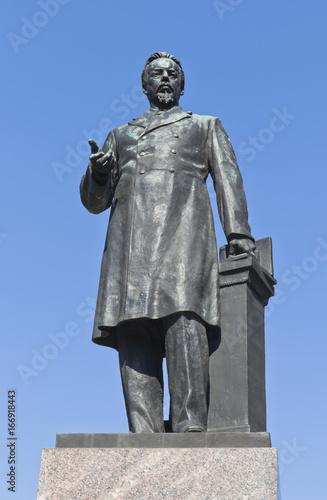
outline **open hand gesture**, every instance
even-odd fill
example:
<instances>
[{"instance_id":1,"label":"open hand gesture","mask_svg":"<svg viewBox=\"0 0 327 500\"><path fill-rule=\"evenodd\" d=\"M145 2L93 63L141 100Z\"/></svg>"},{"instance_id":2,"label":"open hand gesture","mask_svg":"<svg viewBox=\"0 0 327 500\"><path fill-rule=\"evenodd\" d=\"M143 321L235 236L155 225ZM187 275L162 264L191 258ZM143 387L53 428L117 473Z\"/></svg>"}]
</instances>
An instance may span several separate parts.
<instances>
[{"instance_id":1,"label":"open hand gesture","mask_svg":"<svg viewBox=\"0 0 327 500\"><path fill-rule=\"evenodd\" d=\"M91 148L91 153L89 159L94 169L100 173L106 174L110 172L110 169L108 164L110 156L109 153L105 153L99 148L97 144L93 139L89 139L88 142Z\"/></svg>"}]
</instances>

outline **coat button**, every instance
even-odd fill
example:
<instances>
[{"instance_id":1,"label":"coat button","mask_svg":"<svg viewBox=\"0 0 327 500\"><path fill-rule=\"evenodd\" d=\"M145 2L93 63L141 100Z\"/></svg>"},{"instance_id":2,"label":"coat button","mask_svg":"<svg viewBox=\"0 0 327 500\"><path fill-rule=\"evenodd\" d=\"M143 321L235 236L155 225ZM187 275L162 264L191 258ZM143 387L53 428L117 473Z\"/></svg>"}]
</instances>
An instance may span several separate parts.
<instances>
[{"instance_id":1,"label":"coat button","mask_svg":"<svg viewBox=\"0 0 327 500\"><path fill-rule=\"evenodd\" d=\"M173 135L175 138L179 138L179 135L175 133Z\"/></svg>"},{"instance_id":2,"label":"coat button","mask_svg":"<svg viewBox=\"0 0 327 500\"><path fill-rule=\"evenodd\" d=\"M143 141L146 140L146 136L144 136L140 139Z\"/></svg>"},{"instance_id":3,"label":"coat button","mask_svg":"<svg viewBox=\"0 0 327 500\"><path fill-rule=\"evenodd\" d=\"M140 151L140 156L145 156L146 154L146 152L142 151L141 153Z\"/></svg>"},{"instance_id":4,"label":"coat button","mask_svg":"<svg viewBox=\"0 0 327 500\"><path fill-rule=\"evenodd\" d=\"M139 173L141 175L145 174L145 170L140 170Z\"/></svg>"},{"instance_id":5,"label":"coat button","mask_svg":"<svg viewBox=\"0 0 327 500\"><path fill-rule=\"evenodd\" d=\"M172 148L171 153L176 154L176 150L173 149Z\"/></svg>"},{"instance_id":6,"label":"coat button","mask_svg":"<svg viewBox=\"0 0 327 500\"><path fill-rule=\"evenodd\" d=\"M174 174L175 170L174 168L170 168L169 170L172 174L173 172Z\"/></svg>"}]
</instances>

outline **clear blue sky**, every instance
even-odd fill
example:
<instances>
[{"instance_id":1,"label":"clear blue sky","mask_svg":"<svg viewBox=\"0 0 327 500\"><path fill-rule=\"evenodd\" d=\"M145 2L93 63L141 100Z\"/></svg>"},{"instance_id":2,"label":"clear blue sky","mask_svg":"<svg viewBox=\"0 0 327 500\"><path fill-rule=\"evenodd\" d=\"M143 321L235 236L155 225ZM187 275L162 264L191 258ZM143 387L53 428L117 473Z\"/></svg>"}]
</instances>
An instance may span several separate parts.
<instances>
[{"instance_id":1,"label":"clear blue sky","mask_svg":"<svg viewBox=\"0 0 327 500\"><path fill-rule=\"evenodd\" d=\"M2 183L0 187L1 321L2 347L0 407L0 497L21 500L35 499L42 448L54 447L56 432L128 432L115 351L90 343L92 320L108 214L93 216L84 209L79 200L79 183L87 164L86 139L93 135L101 143L109 129L142 114L148 107L140 92L140 75L146 58L157 49L171 52L181 61L186 75L185 95L180 102L184 109L220 117L235 148L244 180L252 231L257 240L268 235L273 238L275 273L279 285L266 313L266 362L268 429L281 457L281 491L283 500L325 499L326 464L326 292L327 268L326 185L326 3L322 0L307 2L276 0L171 1L138 0L117 2L64 0L56 1L18 0L7 4L1 20L2 91L1 96ZM18 478L16 495L7 493L7 391L14 388L17 394ZM217 220L218 246L226 243ZM63 342L56 349L53 338Z\"/></svg>"}]
</instances>

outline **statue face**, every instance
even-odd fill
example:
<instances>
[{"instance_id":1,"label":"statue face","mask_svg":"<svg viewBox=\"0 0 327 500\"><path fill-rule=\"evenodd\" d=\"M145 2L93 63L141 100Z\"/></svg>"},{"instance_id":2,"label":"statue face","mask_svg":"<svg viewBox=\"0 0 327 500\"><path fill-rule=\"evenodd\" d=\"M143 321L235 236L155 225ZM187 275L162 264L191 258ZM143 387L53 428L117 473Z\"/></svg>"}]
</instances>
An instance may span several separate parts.
<instances>
[{"instance_id":1,"label":"statue face","mask_svg":"<svg viewBox=\"0 0 327 500\"><path fill-rule=\"evenodd\" d=\"M181 89L181 79L180 68L173 60L166 58L162 58L154 60L150 63L147 69L147 81L143 89L148 98L150 103L160 108L168 108L174 105L178 104L180 97L183 93Z\"/></svg>"}]
</instances>

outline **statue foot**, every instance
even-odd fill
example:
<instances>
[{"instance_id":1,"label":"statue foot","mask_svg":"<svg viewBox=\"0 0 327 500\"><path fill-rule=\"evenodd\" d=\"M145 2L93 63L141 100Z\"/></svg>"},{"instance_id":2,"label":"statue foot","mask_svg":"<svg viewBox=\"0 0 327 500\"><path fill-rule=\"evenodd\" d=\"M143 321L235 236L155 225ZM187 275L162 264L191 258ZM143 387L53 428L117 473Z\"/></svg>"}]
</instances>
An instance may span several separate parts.
<instances>
[{"instance_id":1,"label":"statue foot","mask_svg":"<svg viewBox=\"0 0 327 500\"><path fill-rule=\"evenodd\" d=\"M194 425L190 425L186 431L183 432L204 432L206 431L202 428Z\"/></svg>"}]
</instances>

